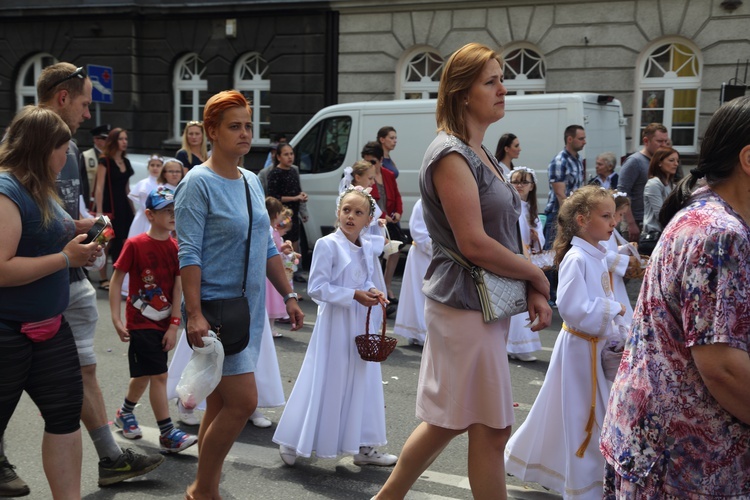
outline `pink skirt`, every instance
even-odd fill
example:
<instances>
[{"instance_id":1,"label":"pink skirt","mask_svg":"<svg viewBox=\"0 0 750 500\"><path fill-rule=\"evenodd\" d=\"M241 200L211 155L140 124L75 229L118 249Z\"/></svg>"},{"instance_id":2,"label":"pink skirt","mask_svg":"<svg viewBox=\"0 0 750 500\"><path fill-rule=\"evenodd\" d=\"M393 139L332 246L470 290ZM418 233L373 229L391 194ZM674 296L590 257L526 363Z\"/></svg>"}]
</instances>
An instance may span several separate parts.
<instances>
[{"instance_id":1,"label":"pink skirt","mask_svg":"<svg viewBox=\"0 0 750 500\"><path fill-rule=\"evenodd\" d=\"M425 317L427 329L427 337L423 350L419 379L416 407L416 416L425 422L439 427L459 430L477 423L498 429L506 428L514 423L512 388L506 349L509 319L502 320L489 324L484 323L481 312L453 308L427 298L425 305Z\"/></svg>"},{"instance_id":2,"label":"pink skirt","mask_svg":"<svg viewBox=\"0 0 750 500\"><path fill-rule=\"evenodd\" d=\"M267 278L266 281L266 308L269 319L275 319L286 318L288 317L283 299L283 297L277 292L275 288Z\"/></svg>"}]
</instances>

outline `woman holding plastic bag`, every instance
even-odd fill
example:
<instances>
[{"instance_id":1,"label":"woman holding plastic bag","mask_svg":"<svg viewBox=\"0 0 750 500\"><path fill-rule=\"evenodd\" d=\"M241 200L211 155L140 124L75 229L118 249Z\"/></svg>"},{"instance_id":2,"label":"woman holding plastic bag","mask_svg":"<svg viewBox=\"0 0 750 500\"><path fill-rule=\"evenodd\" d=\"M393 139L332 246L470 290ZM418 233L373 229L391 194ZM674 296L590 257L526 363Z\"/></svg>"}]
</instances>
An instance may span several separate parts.
<instances>
[{"instance_id":1,"label":"woman holding plastic bag","mask_svg":"<svg viewBox=\"0 0 750 500\"><path fill-rule=\"evenodd\" d=\"M186 498L192 500L220 498L219 486L224 458L258 404L255 374L263 328L266 276L284 297L293 330L301 328L304 316L287 279L281 259L268 231L270 221L265 207L263 190L256 175L240 167L243 158L250 150L253 124L249 104L242 94L233 90L218 93L209 99L204 108L204 129L211 142L213 155L203 164L193 167L177 187L175 210L186 321L187 337L192 346L203 347L203 338L213 326L207 320L206 302L232 304L240 309L239 320L249 323L248 333L233 331L216 332L223 336L225 353L221 381L207 399L207 406L199 431L199 459L196 479L186 490ZM227 337L239 335L247 345L237 353L228 355ZM243 296L247 307L241 308Z\"/></svg>"}]
</instances>

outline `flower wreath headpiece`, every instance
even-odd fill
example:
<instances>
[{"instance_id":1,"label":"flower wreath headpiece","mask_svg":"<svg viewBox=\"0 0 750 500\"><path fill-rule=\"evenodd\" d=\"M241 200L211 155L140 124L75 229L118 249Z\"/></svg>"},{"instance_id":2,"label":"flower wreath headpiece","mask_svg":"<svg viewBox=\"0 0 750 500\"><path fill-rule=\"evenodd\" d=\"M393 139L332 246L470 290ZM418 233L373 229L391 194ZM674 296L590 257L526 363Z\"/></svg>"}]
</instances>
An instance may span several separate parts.
<instances>
[{"instance_id":1,"label":"flower wreath headpiece","mask_svg":"<svg viewBox=\"0 0 750 500\"><path fill-rule=\"evenodd\" d=\"M348 185L340 194L337 200L336 207L337 215L340 207L341 201L346 195L352 192L359 192L368 200L370 207L369 215L372 217L375 212L376 203L374 199L370 193L372 188L363 188L362 186L358 186Z\"/></svg>"},{"instance_id":2,"label":"flower wreath headpiece","mask_svg":"<svg viewBox=\"0 0 750 500\"><path fill-rule=\"evenodd\" d=\"M537 184L537 179L536 174L534 170L528 167L524 166L516 166L511 172L511 178L514 171L520 171L529 173L532 177L534 184Z\"/></svg>"},{"instance_id":3,"label":"flower wreath headpiece","mask_svg":"<svg viewBox=\"0 0 750 500\"><path fill-rule=\"evenodd\" d=\"M613 194L613 198L616 199L620 197L627 197L627 193L619 191L615 191Z\"/></svg>"}]
</instances>

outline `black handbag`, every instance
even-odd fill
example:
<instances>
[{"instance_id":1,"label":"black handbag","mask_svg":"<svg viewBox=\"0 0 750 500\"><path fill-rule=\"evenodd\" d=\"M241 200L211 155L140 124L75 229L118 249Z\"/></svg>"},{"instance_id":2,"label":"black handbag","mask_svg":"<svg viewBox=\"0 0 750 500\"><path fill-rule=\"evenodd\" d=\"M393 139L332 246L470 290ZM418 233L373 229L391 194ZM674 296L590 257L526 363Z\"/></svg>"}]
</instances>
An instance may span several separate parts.
<instances>
[{"instance_id":1,"label":"black handbag","mask_svg":"<svg viewBox=\"0 0 750 500\"><path fill-rule=\"evenodd\" d=\"M644 231L639 235L638 252L641 254L650 256L654 249L660 237L662 232L657 230L647 231L649 232Z\"/></svg>"},{"instance_id":2,"label":"black handbag","mask_svg":"<svg viewBox=\"0 0 750 500\"><path fill-rule=\"evenodd\" d=\"M400 241L401 245L399 246L399 250L403 249L406 246L411 245L412 240L401 227L399 223L386 223L386 227L391 238L396 241Z\"/></svg>"},{"instance_id":3,"label":"black handbag","mask_svg":"<svg viewBox=\"0 0 750 500\"><path fill-rule=\"evenodd\" d=\"M218 338L222 343L225 355L237 354L246 348L249 342L250 335L249 331L251 318L249 306L246 296L245 297L253 216L249 189L247 181L244 177L249 220L248 231L246 243L244 269L241 296L229 299L201 300L201 312L209 324L212 331L216 333Z\"/></svg>"}]
</instances>

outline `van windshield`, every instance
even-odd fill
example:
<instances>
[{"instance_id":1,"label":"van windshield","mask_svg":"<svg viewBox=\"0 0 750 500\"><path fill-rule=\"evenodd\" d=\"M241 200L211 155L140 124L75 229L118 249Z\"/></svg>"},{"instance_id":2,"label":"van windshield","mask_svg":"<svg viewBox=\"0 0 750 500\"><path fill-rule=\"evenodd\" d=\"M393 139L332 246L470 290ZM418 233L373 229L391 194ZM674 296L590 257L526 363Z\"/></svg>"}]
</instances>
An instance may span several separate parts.
<instances>
[{"instance_id":1,"label":"van windshield","mask_svg":"<svg viewBox=\"0 0 750 500\"><path fill-rule=\"evenodd\" d=\"M295 158L298 163L301 173L320 173L334 171L340 167L345 158L350 139L352 120L350 116L342 116L329 118L318 123L306 133L295 148Z\"/></svg>"}]
</instances>

